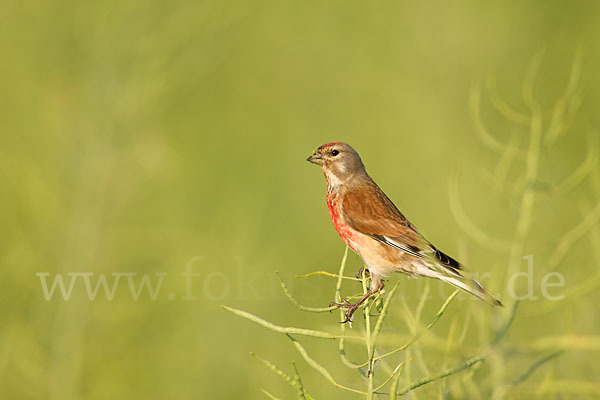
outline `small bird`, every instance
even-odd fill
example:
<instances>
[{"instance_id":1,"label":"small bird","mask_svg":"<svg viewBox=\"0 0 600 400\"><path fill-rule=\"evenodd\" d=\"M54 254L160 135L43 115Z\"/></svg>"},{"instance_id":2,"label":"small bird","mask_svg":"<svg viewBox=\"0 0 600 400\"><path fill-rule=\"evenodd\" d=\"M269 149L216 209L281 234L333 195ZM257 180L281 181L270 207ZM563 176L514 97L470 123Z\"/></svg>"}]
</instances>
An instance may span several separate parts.
<instances>
[{"instance_id":1,"label":"small bird","mask_svg":"<svg viewBox=\"0 0 600 400\"><path fill-rule=\"evenodd\" d=\"M327 183L327 204L332 221L339 235L349 247L363 259L371 279L370 290L354 305L343 298L342 303L331 303L331 305L347 309L344 322L351 322L353 314L366 300L384 287L383 278L394 272L402 272L410 276L422 276L439 279L455 286L495 307L503 304L475 280L465 276L463 265L438 249L420 234L416 228L397 208L367 173L359 155L350 145L342 142L333 142L321 146L306 160L322 167ZM362 275L362 268L356 276Z\"/></svg>"}]
</instances>

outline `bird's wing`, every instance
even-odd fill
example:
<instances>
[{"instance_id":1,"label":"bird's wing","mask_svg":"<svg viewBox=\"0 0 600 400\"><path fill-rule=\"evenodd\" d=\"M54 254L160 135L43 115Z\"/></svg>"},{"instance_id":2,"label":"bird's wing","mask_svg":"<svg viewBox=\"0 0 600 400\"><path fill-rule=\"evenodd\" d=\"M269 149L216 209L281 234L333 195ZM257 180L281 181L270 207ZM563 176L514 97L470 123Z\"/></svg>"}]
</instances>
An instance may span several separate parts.
<instances>
[{"instance_id":1,"label":"bird's wing","mask_svg":"<svg viewBox=\"0 0 600 400\"><path fill-rule=\"evenodd\" d=\"M411 224L379 187L371 181L350 190L342 197L342 214L346 222L354 229L377 240L386 245L403 251L416 257L428 259L440 263L456 272L461 268L460 263L438 250L418 232L415 226Z\"/></svg>"}]
</instances>

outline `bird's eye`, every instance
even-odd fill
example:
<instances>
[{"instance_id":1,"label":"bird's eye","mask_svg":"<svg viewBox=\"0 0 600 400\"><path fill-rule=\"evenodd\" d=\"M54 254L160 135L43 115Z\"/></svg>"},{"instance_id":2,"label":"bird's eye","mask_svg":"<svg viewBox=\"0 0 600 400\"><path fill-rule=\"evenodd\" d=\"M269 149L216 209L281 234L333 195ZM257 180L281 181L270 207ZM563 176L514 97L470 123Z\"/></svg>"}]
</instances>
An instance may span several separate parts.
<instances>
[{"instance_id":1,"label":"bird's eye","mask_svg":"<svg viewBox=\"0 0 600 400\"><path fill-rule=\"evenodd\" d=\"M338 150L334 150L330 153L334 156L336 156L340 153L339 152Z\"/></svg>"}]
</instances>

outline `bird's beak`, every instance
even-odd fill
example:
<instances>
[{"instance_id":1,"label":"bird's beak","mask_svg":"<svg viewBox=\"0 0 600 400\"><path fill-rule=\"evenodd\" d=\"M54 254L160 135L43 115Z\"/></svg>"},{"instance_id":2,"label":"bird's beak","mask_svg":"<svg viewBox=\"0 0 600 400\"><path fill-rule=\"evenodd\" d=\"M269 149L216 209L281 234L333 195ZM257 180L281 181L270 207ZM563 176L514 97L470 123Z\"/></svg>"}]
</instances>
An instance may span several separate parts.
<instances>
[{"instance_id":1,"label":"bird's beak","mask_svg":"<svg viewBox=\"0 0 600 400\"><path fill-rule=\"evenodd\" d=\"M322 165L323 163L322 155L320 153L316 152L311 155L311 156L307 158L307 162L308 161L315 164Z\"/></svg>"}]
</instances>

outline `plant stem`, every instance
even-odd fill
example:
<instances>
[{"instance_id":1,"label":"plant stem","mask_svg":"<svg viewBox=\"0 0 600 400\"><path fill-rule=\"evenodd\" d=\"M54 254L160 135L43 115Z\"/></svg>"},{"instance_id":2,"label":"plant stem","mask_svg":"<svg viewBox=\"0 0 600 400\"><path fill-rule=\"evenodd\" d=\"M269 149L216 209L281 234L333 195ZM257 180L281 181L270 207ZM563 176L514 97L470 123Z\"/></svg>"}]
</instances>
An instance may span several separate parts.
<instances>
[{"instance_id":1,"label":"plant stem","mask_svg":"<svg viewBox=\"0 0 600 400\"><path fill-rule=\"evenodd\" d=\"M374 373L373 368L373 357L374 345L372 344L372 340L370 318L370 313L371 303L368 299L364 307L365 323L365 330L366 340L367 354L368 364L367 377L368 379L367 396L366 395L367 400L373 400L373 377ZM366 294L368 291L366 275L365 269L363 269L362 284L363 288L363 292Z\"/></svg>"},{"instance_id":2,"label":"plant stem","mask_svg":"<svg viewBox=\"0 0 600 400\"><path fill-rule=\"evenodd\" d=\"M507 280L517 272L524 250L525 240L530 230L532 219L532 213L536 195L535 184L537 179L539 166L539 159L542 141L542 133L543 113L539 104L535 99L533 93L533 86L541 60L541 55L538 55L532 63L525 82L523 90L523 96L525 101L529 107L531 112L529 127L529 145L526 157L525 186L521 199L518 218L514 240L511 249Z\"/></svg>"},{"instance_id":3,"label":"plant stem","mask_svg":"<svg viewBox=\"0 0 600 400\"><path fill-rule=\"evenodd\" d=\"M350 368L357 369L361 367L347 358L345 348L345 341L344 337L346 333L346 324L340 324L341 333L341 337L339 343L339 353L343 363ZM341 290L343 282L343 276L347 259L349 249L347 246L345 250L340 267L337 281L336 286L334 298L336 303L341 303ZM339 310L341 320L345 319L344 318L344 311L341 307Z\"/></svg>"},{"instance_id":4,"label":"plant stem","mask_svg":"<svg viewBox=\"0 0 600 400\"><path fill-rule=\"evenodd\" d=\"M442 379L455 373L459 372L472 366L480 362L484 359L485 355L481 355L470 359L459 365L453 368L447 370L437 375L421 379L407 386L399 391L397 395L401 396L405 394L414 389L437 380Z\"/></svg>"},{"instance_id":5,"label":"plant stem","mask_svg":"<svg viewBox=\"0 0 600 400\"><path fill-rule=\"evenodd\" d=\"M237 315L257 323L273 331L288 334L293 334L328 339L336 339L340 338L340 335L335 335L327 332L291 327L282 327L271 323L259 317L247 312L222 305L223 308ZM362 342L363 338L357 337L346 337L346 339L356 339Z\"/></svg>"},{"instance_id":6,"label":"plant stem","mask_svg":"<svg viewBox=\"0 0 600 400\"><path fill-rule=\"evenodd\" d=\"M374 358L373 362L377 361L392 355L396 353L404 350L418 340L423 333L431 328L441 317L447 308L450 303L458 294L460 290L456 289L446 300L441 307L436 315L431 320L423 331L417 334L404 345L396 349L384 354ZM365 365L364 363L361 367Z\"/></svg>"},{"instance_id":7,"label":"plant stem","mask_svg":"<svg viewBox=\"0 0 600 400\"><path fill-rule=\"evenodd\" d=\"M359 394L365 395L368 393L339 384L326 369L311 358L302 344L290 335L288 334L288 338L292 341L294 345L305 360L311 367L317 371L327 380L336 387Z\"/></svg>"}]
</instances>

